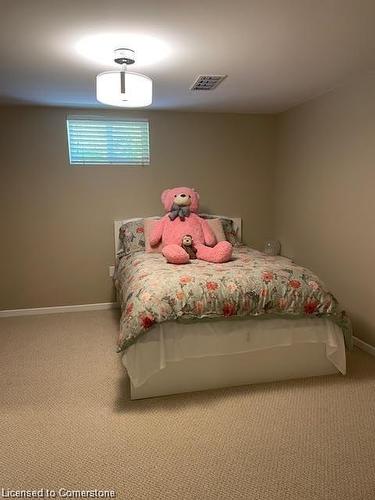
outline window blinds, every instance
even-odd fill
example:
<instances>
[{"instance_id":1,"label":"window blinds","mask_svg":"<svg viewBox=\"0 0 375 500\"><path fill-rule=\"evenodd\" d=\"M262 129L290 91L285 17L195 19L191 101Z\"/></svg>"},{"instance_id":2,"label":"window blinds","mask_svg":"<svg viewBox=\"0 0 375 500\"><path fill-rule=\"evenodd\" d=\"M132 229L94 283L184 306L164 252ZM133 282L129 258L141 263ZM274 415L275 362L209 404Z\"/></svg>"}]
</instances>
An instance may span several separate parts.
<instances>
[{"instance_id":1,"label":"window blinds","mask_svg":"<svg viewBox=\"0 0 375 500\"><path fill-rule=\"evenodd\" d=\"M67 119L67 124L69 151L70 165L105 165L109 164L116 165L149 165L150 161L149 140L149 125L148 121L123 120L123 119L110 120L93 118L74 118L72 117Z\"/></svg>"}]
</instances>

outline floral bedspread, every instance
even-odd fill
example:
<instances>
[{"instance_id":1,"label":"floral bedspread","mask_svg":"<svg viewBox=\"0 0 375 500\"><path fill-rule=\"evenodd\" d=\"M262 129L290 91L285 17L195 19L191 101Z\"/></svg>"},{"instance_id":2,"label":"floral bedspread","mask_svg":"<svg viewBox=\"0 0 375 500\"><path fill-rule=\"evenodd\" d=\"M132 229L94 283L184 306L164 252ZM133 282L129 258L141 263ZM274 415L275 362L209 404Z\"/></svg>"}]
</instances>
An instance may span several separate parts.
<instances>
[{"instance_id":1,"label":"floral bedspread","mask_svg":"<svg viewBox=\"0 0 375 500\"><path fill-rule=\"evenodd\" d=\"M134 343L139 336L143 334L155 324L171 320L264 316L275 315L289 317L313 316L328 317L339 325L343 330L347 347L352 345L350 321L340 308L336 299L326 288L319 278L308 269L301 267L284 257L271 257L245 246L234 248L232 261L222 264L213 264L198 260L180 266L167 263L161 254L140 252L125 256L119 261L115 275L115 282L122 309L118 350L122 351Z\"/></svg>"}]
</instances>

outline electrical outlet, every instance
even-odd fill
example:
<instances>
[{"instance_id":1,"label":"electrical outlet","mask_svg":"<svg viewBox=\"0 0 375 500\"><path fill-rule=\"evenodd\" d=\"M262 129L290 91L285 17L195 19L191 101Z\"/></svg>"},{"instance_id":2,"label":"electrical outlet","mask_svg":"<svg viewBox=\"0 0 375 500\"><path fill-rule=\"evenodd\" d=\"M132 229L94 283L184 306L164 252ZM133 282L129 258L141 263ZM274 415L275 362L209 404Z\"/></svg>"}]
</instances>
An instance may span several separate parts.
<instances>
[{"instance_id":1,"label":"electrical outlet","mask_svg":"<svg viewBox=\"0 0 375 500\"><path fill-rule=\"evenodd\" d=\"M109 276L112 277L114 276L115 268L115 266L109 266Z\"/></svg>"}]
</instances>

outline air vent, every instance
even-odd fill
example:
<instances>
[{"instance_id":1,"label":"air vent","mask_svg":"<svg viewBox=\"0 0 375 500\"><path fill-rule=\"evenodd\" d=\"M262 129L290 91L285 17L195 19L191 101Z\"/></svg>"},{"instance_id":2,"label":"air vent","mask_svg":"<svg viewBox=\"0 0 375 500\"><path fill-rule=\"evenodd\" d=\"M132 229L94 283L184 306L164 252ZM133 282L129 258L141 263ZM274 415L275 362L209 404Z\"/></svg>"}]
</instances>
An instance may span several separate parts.
<instances>
[{"instance_id":1,"label":"air vent","mask_svg":"<svg viewBox=\"0 0 375 500\"><path fill-rule=\"evenodd\" d=\"M226 75L199 75L195 81L190 88L190 90L205 91L213 90L214 89L228 76Z\"/></svg>"}]
</instances>

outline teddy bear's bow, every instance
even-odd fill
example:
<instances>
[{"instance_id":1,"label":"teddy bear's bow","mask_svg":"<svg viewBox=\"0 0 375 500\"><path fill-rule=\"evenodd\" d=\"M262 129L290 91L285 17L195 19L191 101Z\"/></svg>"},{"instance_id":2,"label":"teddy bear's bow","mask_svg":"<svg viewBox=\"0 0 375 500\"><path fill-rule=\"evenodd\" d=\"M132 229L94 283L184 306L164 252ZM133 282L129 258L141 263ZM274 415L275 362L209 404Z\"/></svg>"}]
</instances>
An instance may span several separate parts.
<instances>
[{"instance_id":1,"label":"teddy bear's bow","mask_svg":"<svg viewBox=\"0 0 375 500\"><path fill-rule=\"evenodd\" d=\"M171 221L175 220L179 216L181 221L182 221L186 218L184 217L189 217L190 213L190 208L186 206L181 207L175 204L173 204L172 208L170 213L168 214Z\"/></svg>"}]
</instances>

